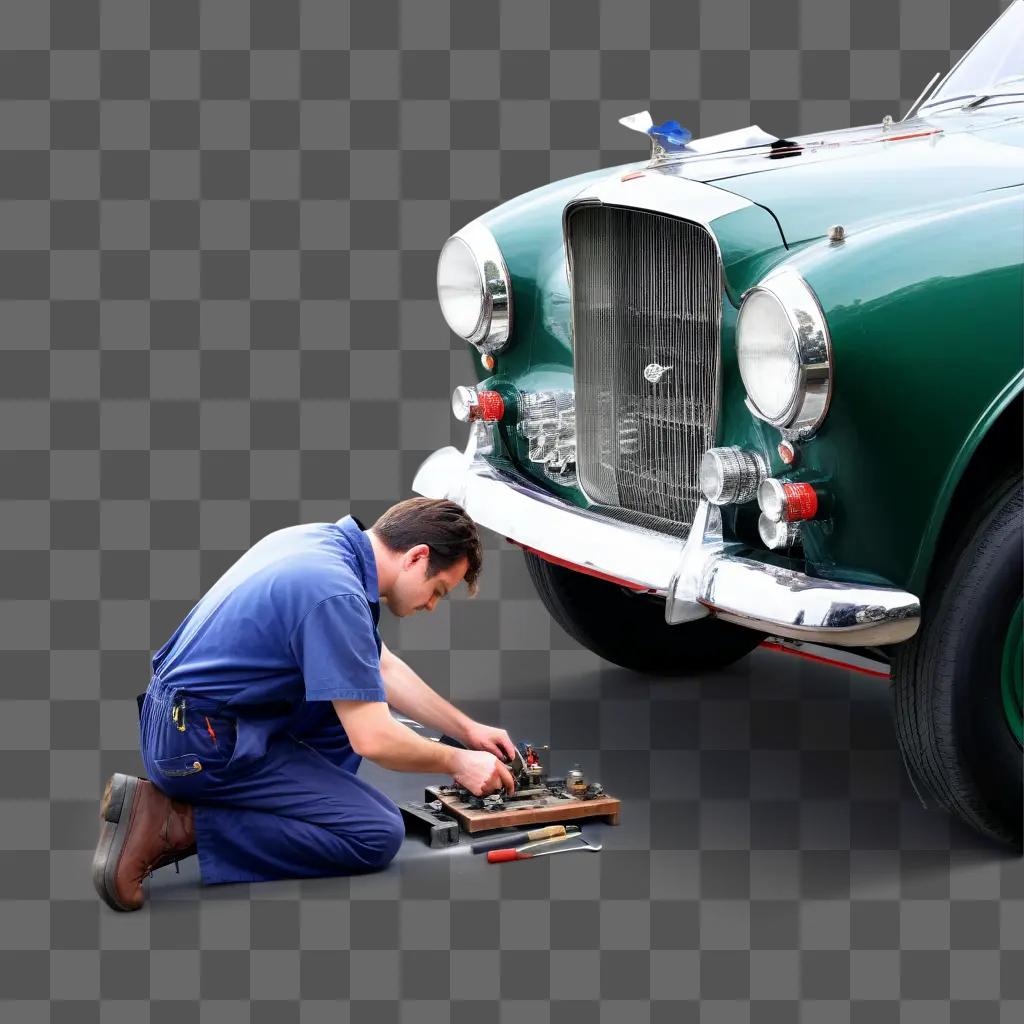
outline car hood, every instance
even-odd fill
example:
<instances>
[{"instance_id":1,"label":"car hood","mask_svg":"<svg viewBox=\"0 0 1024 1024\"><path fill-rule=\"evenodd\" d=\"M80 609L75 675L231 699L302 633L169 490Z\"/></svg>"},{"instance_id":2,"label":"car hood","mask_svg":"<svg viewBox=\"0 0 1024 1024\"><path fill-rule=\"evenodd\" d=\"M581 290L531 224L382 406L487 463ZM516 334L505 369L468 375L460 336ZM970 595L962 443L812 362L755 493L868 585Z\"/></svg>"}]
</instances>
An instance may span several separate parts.
<instances>
[{"instance_id":1,"label":"car hood","mask_svg":"<svg viewBox=\"0 0 1024 1024\"><path fill-rule=\"evenodd\" d=\"M778 221L788 246L826 235L830 225L841 224L847 229L882 218L903 217L915 210L1024 182L1024 106L1016 104L900 121L885 130L878 124L790 138L793 147L765 146L727 152L676 157L653 165L662 173L702 181L741 196L771 211Z\"/></svg>"}]
</instances>

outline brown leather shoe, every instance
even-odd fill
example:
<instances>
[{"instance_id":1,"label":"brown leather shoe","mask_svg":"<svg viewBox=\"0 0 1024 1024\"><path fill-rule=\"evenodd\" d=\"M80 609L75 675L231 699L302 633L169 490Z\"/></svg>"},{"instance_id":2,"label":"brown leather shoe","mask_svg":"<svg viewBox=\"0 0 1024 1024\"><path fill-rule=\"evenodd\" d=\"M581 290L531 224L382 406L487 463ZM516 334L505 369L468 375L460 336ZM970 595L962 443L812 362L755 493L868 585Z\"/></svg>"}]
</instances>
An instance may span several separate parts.
<instances>
[{"instance_id":1,"label":"brown leather shoe","mask_svg":"<svg viewBox=\"0 0 1024 1024\"><path fill-rule=\"evenodd\" d=\"M106 785L100 808L101 830L93 860L92 874L94 885L100 897L113 909L126 911L139 909L145 900L142 882L156 868L175 862L196 853L192 809L189 804L171 799L147 780L115 772Z\"/></svg>"}]
</instances>

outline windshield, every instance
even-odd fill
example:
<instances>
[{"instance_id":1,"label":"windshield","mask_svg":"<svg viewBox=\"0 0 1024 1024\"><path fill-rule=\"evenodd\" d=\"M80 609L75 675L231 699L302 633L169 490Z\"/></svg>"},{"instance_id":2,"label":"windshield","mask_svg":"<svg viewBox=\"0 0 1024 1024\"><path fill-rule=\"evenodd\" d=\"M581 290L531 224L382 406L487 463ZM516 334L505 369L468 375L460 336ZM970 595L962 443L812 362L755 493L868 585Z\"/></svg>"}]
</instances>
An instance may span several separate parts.
<instances>
[{"instance_id":1,"label":"windshield","mask_svg":"<svg viewBox=\"0 0 1024 1024\"><path fill-rule=\"evenodd\" d=\"M1015 0L944 80L934 94L923 103L921 109L958 100L968 101L973 98L1005 94L1024 98L1024 0Z\"/></svg>"}]
</instances>

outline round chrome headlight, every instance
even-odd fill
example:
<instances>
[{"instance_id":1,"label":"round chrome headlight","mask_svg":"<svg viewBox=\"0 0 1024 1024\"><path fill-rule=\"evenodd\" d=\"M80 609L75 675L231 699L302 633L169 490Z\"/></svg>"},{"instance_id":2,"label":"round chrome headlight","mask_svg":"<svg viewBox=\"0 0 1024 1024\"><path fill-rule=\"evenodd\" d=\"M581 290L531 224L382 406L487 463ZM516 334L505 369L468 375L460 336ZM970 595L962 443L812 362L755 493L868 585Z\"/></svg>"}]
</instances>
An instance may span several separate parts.
<instances>
[{"instance_id":1,"label":"round chrome headlight","mask_svg":"<svg viewBox=\"0 0 1024 1024\"><path fill-rule=\"evenodd\" d=\"M497 243L490 231L478 221L474 221L449 238L441 250L437 270L437 291L442 312L450 328L458 335L478 348L482 353L495 354L507 346L511 329L511 294L508 271Z\"/></svg>"},{"instance_id":2,"label":"round chrome headlight","mask_svg":"<svg viewBox=\"0 0 1024 1024\"><path fill-rule=\"evenodd\" d=\"M815 295L800 275L790 269L771 274L747 294L741 306L737 321L736 338L738 364L747 395L747 405L753 414L779 428L787 435L810 436L824 419L830 398L832 377L831 343L825 318Z\"/></svg>"}]
</instances>

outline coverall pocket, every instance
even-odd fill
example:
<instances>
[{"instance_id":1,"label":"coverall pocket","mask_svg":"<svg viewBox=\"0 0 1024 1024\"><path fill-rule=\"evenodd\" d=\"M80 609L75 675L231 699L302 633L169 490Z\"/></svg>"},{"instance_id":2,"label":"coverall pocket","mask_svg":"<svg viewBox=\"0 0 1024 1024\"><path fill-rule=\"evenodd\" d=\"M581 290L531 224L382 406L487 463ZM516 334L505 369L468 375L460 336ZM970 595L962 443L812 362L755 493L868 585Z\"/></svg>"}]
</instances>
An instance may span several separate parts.
<instances>
[{"instance_id":1,"label":"coverall pocket","mask_svg":"<svg viewBox=\"0 0 1024 1024\"><path fill-rule=\"evenodd\" d=\"M154 760L154 766L162 775L171 777L191 775L201 771L203 767L200 755L196 753L187 753L181 755Z\"/></svg>"},{"instance_id":2,"label":"coverall pocket","mask_svg":"<svg viewBox=\"0 0 1024 1024\"><path fill-rule=\"evenodd\" d=\"M164 720L160 738L153 752L159 761L177 756L193 755L207 768L224 765L230 759L236 740L236 723L232 717L219 715L212 710L202 710L186 696L181 702L172 701Z\"/></svg>"}]
</instances>

